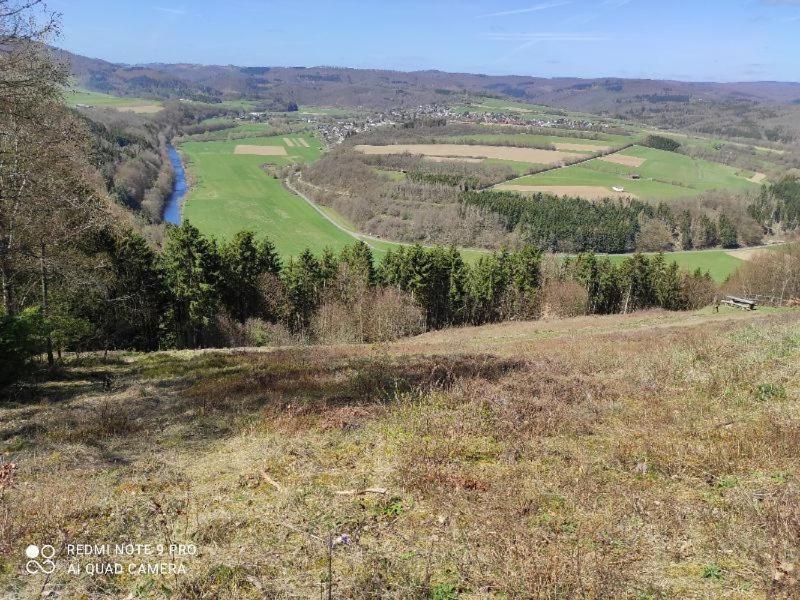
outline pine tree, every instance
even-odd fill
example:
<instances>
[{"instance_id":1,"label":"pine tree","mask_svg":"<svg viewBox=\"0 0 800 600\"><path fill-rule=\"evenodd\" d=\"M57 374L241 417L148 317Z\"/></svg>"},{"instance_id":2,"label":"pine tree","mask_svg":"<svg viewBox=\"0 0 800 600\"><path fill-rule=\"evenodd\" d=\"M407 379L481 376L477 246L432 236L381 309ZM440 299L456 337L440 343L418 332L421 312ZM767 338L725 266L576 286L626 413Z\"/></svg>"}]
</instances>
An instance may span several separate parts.
<instances>
[{"instance_id":1,"label":"pine tree","mask_svg":"<svg viewBox=\"0 0 800 600\"><path fill-rule=\"evenodd\" d=\"M718 221L719 243L723 248L734 248L738 247L738 233L735 226L725 214L721 214Z\"/></svg>"},{"instance_id":2,"label":"pine tree","mask_svg":"<svg viewBox=\"0 0 800 600\"><path fill-rule=\"evenodd\" d=\"M319 305L321 292L322 274L319 262L309 250L305 250L296 260L290 260L281 274L281 278L285 286L286 298L286 305L284 309L284 318L289 329L294 332L304 331L309 329L313 315Z\"/></svg>"},{"instance_id":3,"label":"pine tree","mask_svg":"<svg viewBox=\"0 0 800 600\"><path fill-rule=\"evenodd\" d=\"M196 228L186 221L179 227L168 227L167 238L161 258L167 284L172 296L166 317L173 344L181 348L202 346L219 307L220 259L216 243L203 237Z\"/></svg>"},{"instance_id":4,"label":"pine tree","mask_svg":"<svg viewBox=\"0 0 800 600\"><path fill-rule=\"evenodd\" d=\"M685 250L691 250L693 246L691 229L692 223L692 219L690 211L688 209L683 211L681 218L679 230L680 232L681 247Z\"/></svg>"}]
</instances>

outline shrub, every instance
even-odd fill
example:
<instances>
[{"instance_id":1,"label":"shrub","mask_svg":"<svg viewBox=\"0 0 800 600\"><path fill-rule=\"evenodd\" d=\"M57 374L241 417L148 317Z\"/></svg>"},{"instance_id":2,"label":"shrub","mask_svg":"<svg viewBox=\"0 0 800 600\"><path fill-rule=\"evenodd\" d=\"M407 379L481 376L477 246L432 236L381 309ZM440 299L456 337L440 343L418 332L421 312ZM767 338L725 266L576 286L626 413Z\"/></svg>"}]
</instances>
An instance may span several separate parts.
<instances>
[{"instance_id":1,"label":"shrub","mask_svg":"<svg viewBox=\"0 0 800 600\"><path fill-rule=\"evenodd\" d=\"M588 293L584 286L574 281L555 281L547 282L542 290L542 317L566 318L588 314L589 308L589 300Z\"/></svg>"},{"instance_id":2,"label":"shrub","mask_svg":"<svg viewBox=\"0 0 800 600\"><path fill-rule=\"evenodd\" d=\"M27 373L31 365L31 359L40 352L41 348L43 322L41 311L37 308L29 308L17 315L13 316L0 313L0 389L18 380Z\"/></svg>"},{"instance_id":3,"label":"shrub","mask_svg":"<svg viewBox=\"0 0 800 600\"><path fill-rule=\"evenodd\" d=\"M658 135L648 135L642 143L642 145L652 148L657 149L674 152L682 145L674 139Z\"/></svg>"}]
</instances>

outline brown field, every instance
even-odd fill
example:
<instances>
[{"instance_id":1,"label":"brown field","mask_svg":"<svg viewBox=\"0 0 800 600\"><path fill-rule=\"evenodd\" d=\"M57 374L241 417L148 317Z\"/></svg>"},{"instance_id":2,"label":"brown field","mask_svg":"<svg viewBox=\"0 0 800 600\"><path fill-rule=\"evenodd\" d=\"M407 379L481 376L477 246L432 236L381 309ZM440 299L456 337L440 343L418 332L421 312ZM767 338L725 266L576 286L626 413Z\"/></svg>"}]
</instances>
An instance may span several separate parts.
<instances>
[{"instance_id":1,"label":"brown field","mask_svg":"<svg viewBox=\"0 0 800 600\"><path fill-rule=\"evenodd\" d=\"M163 106L155 104L150 105L126 106L122 106L112 107L120 111L131 112L139 114L153 114L159 112L163 110Z\"/></svg>"},{"instance_id":2,"label":"brown field","mask_svg":"<svg viewBox=\"0 0 800 600\"><path fill-rule=\"evenodd\" d=\"M639 167L646 162L646 159L638 157L619 154L610 154L597 159L607 162L633 167Z\"/></svg>"},{"instance_id":3,"label":"brown field","mask_svg":"<svg viewBox=\"0 0 800 600\"><path fill-rule=\"evenodd\" d=\"M285 156L288 155L284 146L270 146L248 145L237 145L234 150L234 154L245 155L276 156Z\"/></svg>"},{"instance_id":4,"label":"brown field","mask_svg":"<svg viewBox=\"0 0 800 600\"><path fill-rule=\"evenodd\" d=\"M451 157L429 156L425 156L424 160L431 162L441 163L446 162L454 162L477 163L482 163L484 159L465 157Z\"/></svg>"},{"instance_id":5,"label":"brown field","mask_svg":"<svg viewBox=\"0 0 800 600\"><path fill-rule=\"evenodd\" d=\"M306 139L302 138L295 138L295 141L297 145L307 148L311 147L310 146Z\"/></svg>"},{"instance_id":6,"label":"brown field","mask_svg":"<svg viewBox=\"0 0 800 600\"><path fill-rule=\"evenodd\" d=\"M562 196L564 195L584 198L588 200L600 200L606 198L637 198L636 195L626 192L618 192L599 186L539 186L508 184L496 185L494 189L518 192L521 193L547 193Z\"/></svg>"},{"instance_id":7,"label":"brown field","mask_svg":"<svg viewBox=\"0 0 800 600\"><path fill-rule=\"evenodd\" d=\"M399 144L383 146L356 145L355 149L366 154L410 154L443 157L456 157L489 158L550 165L557 164L565 159L583 156L574 153L528 148L476 145L438 144Z\"/></svg>"},{"instance_id":8,"label":"brown field","mask_svg":"<svg viewBox=\"0 0 800 600\"><path fill-rule=\"evenodd\" d=\"M292 139L284 137L283 139L284 143L287 147L295 147L295 145Z\"/></svg>"},{"instance_id":9,"label":"brown field","mask_svg":"<svg viewBox=\"0 0 800 600\"><path fill-rule=\"evenodd\" d=\"M613 148L610 146L606 146L575 143L559 143L557 142L553 144L557 150L570 151L606 152Z\"/></svg>"},{"instance_id":10,"label":"brown field","mask_svg":"<svg viewBox=\"0 0 800 600\"><path fill-rule=\"evenodd\" d=\"M749 182L750 181L754 183L759 183L763 182L766 178L766 176L764 173L756 172L753 176L749 178Z\"/></svg>"},{"instance_id":11,"label":"brown field","mask_svg":"<svg viewBox=\"0 0 800 600\"><path fill-rule=\"evenodd\" d=\"M0 457L14 468L0 470L0 596L7 598L222 598L236 600L327 597L329 563L333 598L684 599L790 599L800 595L800 312L747 312L722 307L721 314L650 312L454 329L380 345L163 352L149 355L83 356L0 406ZM68 574L66 565L96 563L97 557L66 557L64 543L99 544L196 543L198 554L176 558L186 573L154 576ZM51 577L25 574L24 546L36 541L55 545L57 568ZM147 557L117 557L124 564L149 561Z\"/></svg>"},{"instance_id":12,"label":"brown field","mask_svg":"<svg viewBox=\"0 0 800 600\"><path fill-rule=\"evenodd\" d=\"M726 253L742 260L749 261L762 254L772 251L776 246L779 247L779 245L771 246L748 248L742 248L726 250Z\"/></svg>"}]
</instances>

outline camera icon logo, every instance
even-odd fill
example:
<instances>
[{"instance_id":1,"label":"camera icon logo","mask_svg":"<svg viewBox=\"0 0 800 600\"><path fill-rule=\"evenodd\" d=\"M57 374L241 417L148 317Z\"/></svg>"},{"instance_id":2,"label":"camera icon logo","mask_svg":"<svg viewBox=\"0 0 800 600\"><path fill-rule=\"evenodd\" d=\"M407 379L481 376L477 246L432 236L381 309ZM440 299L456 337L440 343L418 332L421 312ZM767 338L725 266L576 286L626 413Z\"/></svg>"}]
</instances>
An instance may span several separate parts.
<instances>
[{"instance_id":1,"label":"camera icon logo","mask_svg":"<svg viewBox=\"0 0 800 600\"><path fill-rule=\"evenodd\" d=\"M43 545L40 547L33 543L25 548L25 556L29 559L26 563L26 571L30 574L34 574L38 573L49 574L53 573L55 569L55 565L54 558L56 553L55 548L51 545Z\"/></svg>"}]
</instances>

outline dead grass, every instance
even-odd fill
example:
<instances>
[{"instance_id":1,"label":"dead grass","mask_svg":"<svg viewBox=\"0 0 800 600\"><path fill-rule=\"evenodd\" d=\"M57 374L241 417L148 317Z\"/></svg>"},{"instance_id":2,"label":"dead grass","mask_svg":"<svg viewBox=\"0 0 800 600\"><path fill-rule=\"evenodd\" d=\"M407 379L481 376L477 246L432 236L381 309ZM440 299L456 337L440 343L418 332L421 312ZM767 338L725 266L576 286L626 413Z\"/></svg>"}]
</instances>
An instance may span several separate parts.
<instances>
[{"instance_id":1,"label":"dead grass","mask_svg":"<svg viewBox=\"0 0 800 600\"><path fill-rule=\"evenodd\" d=\"M606 155L598 158L599 160L611 163L638 168L646 162L645 158L624 155L616 153L614 154Z\"/></svg>"},{"instance_id":2,"label":"dead grass","mask_svg":"<svg viewBox=\"0 0 800 600\"><path fill-rule=\"evenodd\" d=\"M277 598L318 597L327 588L328 546L331 542L334 598L797 598L800 538L800 412L800 320L798 313L708 315L654 311L635 315L496 325L439 332L384 345L288 348L265 351L177 352L122 358L107 366L77 362L60 378L32 391L26 400L0 407L0 438L5 466L0 493L0 588L7 597L37 596L42 587L69 597ZM68 576L62 543L113 543L120 541L197 543L199 555L182 558L188 573L175 576ZM62 548L56 573L48 580L23 574L23 548L32 541ZM102 368L114 381L110 393L92 375Z\"/></svg>"},{"instance_id":3,"label":"dead grass","mask_svg":"<svg viewBox=\"0 0 800 600\"><path fill-rule=\"evenodd\" d=\"M544 193L562 196L580 197L589 200L599 200L607 198L637 198L637 196L628 192L617 192L601 186L539 186L508 184L498 184L494 189L512 191L522 193Z\"/></svg>"},{"instance_id":4,"label":"dead grass","mask_svg":"<svg viewBox=\"0 0 800 600\"><path fill-rule=\"evenodd\" d=\"M235 145L234 154L241 155L277 156L286 156L287 154L285 146L272 146L250 145Z\"/></svg>"},{"instance_id":5,"label":"dead grass","mask_svg":"<svg viewBox=\"0 0 800 600\"><path fill-rule=\"evenodd\" d=\"M354 150L367 154L411 154L427 156L446 157L490 158L549 165L556 164L571 158L581 158L581 154L541 149L505 146L442 144L397 144L384 146L356 145Z\"/></svg>"}]
</instances>

